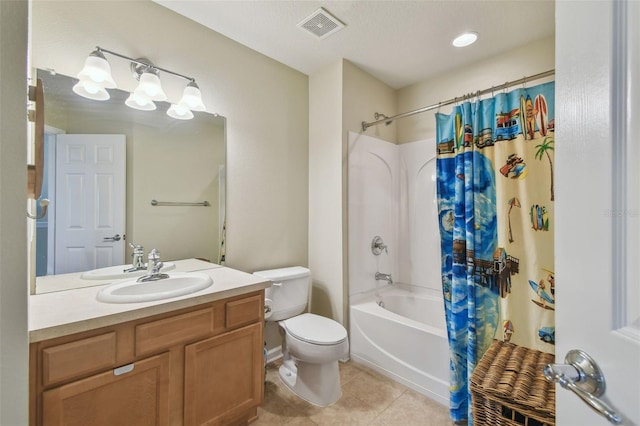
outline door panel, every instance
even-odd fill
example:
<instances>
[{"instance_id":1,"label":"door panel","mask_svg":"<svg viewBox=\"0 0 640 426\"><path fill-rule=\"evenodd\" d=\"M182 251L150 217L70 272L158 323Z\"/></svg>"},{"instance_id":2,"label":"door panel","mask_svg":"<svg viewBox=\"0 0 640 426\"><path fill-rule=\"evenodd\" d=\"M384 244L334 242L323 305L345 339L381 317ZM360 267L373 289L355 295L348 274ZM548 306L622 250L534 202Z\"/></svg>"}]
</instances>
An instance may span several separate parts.
<instances>
[{"instance_id":1,"label":"door panel","mask_svg":"<svg viewBox=\"0 0 640 426\"><path fill-rule=\"evenodd\" d=\"M561 362L571 349L583 350L598 364L606 379L606 390L601 398L621 417L623 425L640 425L640 278L638 273L639 219L638 190L639 186L638 125L632 119L639 107L638 79L640 75L638 25L640 14L638 2L556 2L556 86L557 90L556 167L557 202L556 209L556 323L557 329L556 362ZM557 425L606 425L610 423L570 391L557 388Z\"/></svg>"},{"instance_id":2,"label":"door panel","mask_svg":"<svg viewBox=\"0 0 640 426\"><path fill-rule=\"evenodd\" d=\"M125 241L122 237L125 232L126 163L125 154L125 135L94 135L66 134L57 136L56 149L56 193L55 197L56 215L56 257L55 274L89 270L102 267L124 264ZM111 241L104 239L119 235L119 239Z\"/></svg>"}]
</instances>

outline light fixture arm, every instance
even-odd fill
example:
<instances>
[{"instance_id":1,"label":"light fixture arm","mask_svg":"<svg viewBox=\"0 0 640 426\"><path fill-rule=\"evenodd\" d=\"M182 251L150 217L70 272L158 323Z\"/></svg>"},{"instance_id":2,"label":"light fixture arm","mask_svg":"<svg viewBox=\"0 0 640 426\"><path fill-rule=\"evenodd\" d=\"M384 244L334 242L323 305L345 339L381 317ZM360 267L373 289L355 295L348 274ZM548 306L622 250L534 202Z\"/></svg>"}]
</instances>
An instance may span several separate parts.
<instances>
[{"instance_id":1,"label":"light fixture arm","mask_svg":"<svg viewBox=\"0 0 640 426\"><path fill-rule=\"evenodd\" d=\"M144 62L138 59L136 59L102 48L96 45L96 50L103 53L107 53L114 56L131 61L132 62L145 67L156 70L171 74L182 78L191 82L195 82L194 78L166 69L157 66L153 64Z\"/></svg>"}]
</instances>

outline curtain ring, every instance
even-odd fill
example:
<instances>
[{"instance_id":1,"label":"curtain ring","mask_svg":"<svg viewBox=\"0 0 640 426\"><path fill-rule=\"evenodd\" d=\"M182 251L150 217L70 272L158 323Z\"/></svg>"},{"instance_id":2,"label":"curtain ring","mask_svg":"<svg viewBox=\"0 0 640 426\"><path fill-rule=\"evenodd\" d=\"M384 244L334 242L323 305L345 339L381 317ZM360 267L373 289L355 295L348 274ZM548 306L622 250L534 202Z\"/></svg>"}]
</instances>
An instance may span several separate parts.
<instances>
[{"instance_id":1,"label":"curtain ring","mask_svg":"<svg viewBox=\"0 0 640 426\"><path fill-rule=\"evenodd\" d=\"M506 81L503 87L504 87L503 92L504 93L506 94L509 86L509 81Z\"/></svg>"},{"instance_id":2,"label":"curtain ring","mask_svg":"<svg viewBox=\"0 0 640 426\"><path fill-rule=\"evenodd\" d=\"M526 83L527 85L527 77L525 77L527 76L523 77L523 89L526 89L527 88Z\"/></svg>"}]
</instances>

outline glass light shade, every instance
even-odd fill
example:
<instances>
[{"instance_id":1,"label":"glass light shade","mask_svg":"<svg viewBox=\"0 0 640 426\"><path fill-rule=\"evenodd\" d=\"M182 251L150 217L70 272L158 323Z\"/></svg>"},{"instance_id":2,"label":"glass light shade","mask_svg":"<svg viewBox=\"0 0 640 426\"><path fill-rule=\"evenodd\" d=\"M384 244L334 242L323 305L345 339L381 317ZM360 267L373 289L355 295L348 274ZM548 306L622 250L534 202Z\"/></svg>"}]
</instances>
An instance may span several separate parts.
<instances>
[{"instance_id":1,"label":"glass light shade","mask_svg":"<svg viewBox=\"0 0 640 426\"><path fill-rule=\"evenodd\" d=\"M102 53L98 51L94 51L85 61L84 67L77 76L80 80L90 80L101 85L104 88L116 88L116 84L112 77L110 66Z\"/></svg>"},{"instance_id":2,"label":"glass light shade","mask_svg":"<svg viewBox=\"0 0 640 426\"><path fill-rule=\"evenodd\" d=\"M110 99L110 95L105 88L89 79L82 79L72 87L73 92L81 96L89 99L102 101Z\"/></svg>"},{"instance_id":3,"label":"glass light shade","mask_svg":"<svg viewBox=\"0 0 640 426\"><path fill-rule=\"evenodd\" d=\"M464 33L457 37L452 41L453 46L458 47L465 47L470 45L474 43L478 38L478 34L473 32L467 32L469 33Z\"/></svg>"},{"instance_id":4,"label":"glass light shade","mask_svg":"<svg viewBox=\"0 0 640 426\"><path fill-rule=\"evenodd\" d=\"M191 120L194 116L190 109L184 104L172 104L167 111L167 115L173 118L183 120Z\"/></svg>"},{"instance_id":5,"label":"glass light shade","mask_svg":"<svg viewBox=\"0 0 640 426\"><path fill-rule=\"evenodd\" d=\"M126 100L124 104L131 108L146 111L151 111L156 109L156 106L154 102L143 94L134 92Z\"/></svg>"},{"instance_id":6,"label":"glass light shade","mask_svg":"<svg viewBox=\"0 0 640 426\"><path fill-rule=\"evenodd\" d=\"M150 100L155 101L163 101L167 99L167 97L162 88L161 83L159 77L155 73L147 71L142 73L140 77L140 82L134 93L144 93Z\"/></svg>"},{"instance_id":7,"label":"glass light shade","mask_svg":"<svg viewBox=\"0 0 640 426\"><path fill-rule=\"evenodd\" d=\"M204 105L201 97L201 93L197 84L193 80L184 88L183 95L179 103L187 106L193 111L205 111L205 105Z\"/></svg>"}]
</instances>

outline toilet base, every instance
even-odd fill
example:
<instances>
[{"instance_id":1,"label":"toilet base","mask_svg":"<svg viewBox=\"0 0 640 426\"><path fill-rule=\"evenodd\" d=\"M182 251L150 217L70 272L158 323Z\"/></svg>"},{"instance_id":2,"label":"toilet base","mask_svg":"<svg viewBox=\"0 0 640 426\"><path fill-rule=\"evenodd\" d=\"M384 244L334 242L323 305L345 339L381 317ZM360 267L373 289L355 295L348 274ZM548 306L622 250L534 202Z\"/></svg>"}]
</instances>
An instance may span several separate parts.
<instances>
[{"instance_id":1,"label":"toilet base","mask_svg":"<svg viewBox=\"0 0 640 426\"><path fill-rule=\"evenodd\" d=\"M342 396L338 361L320 364L312 364L299 361L294 362L294 359L285 359L279 370L279 375L282 382L295 394L308 402L321 407L325 407L334 403Z\"/></svg>"}]
</instances>

